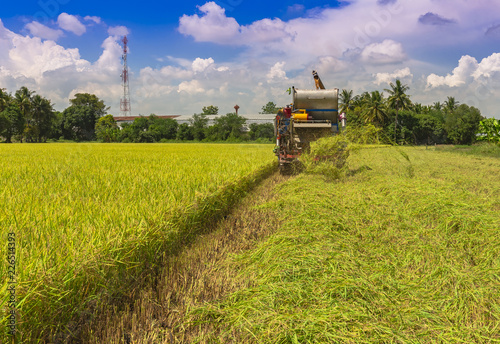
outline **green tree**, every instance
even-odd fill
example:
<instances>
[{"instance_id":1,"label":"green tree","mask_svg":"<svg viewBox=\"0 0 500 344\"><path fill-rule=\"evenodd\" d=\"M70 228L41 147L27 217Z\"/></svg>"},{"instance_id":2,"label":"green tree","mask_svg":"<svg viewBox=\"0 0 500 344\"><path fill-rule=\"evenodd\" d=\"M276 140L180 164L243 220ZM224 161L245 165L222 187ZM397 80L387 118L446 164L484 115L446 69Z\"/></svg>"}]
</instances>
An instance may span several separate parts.
<instances>
[{"instance_id":1,"label":"green tree","mask_svg":"<svg viewBox=\"0 0 500 344\"><path fill-rule=\"evenodd\" d=\"M480 121L477 133L480 135L476 138L481 141L485 141L500 144L500 121L494 118L488 118Z\"/></svg>"},{"instance_id":2,"label":"green tree","mask_svg":"<svg viewBox=\"0 0 500 344\"><path fill-rule=\"evenodd\" d=\"M16 92L14 98L14 100L26 121L29 122L29 113L31 109L31 100L32 94L35 92L29 90L28 88L23 86L18 90Z\"/></svg>"},{"instance_id":3,"label":"green tree","mask_svg":"<svg viewBox=\"0 0 500 344\"><path fill-rule=\"evenodd\" d=\"M9 93L8 94L4 88L0 88L0 112L4 111L12 101L12 97Z\"/></svg>"},{"instance_id":4,"label":"green tree","mask_svg":"<svg viewBox=\"0 0 500 344\"><path fill-rule=\"evenodd\" d=\"M353 108L353 92L354 91L350 90L343 89L341 93L340 94L340 100L341 104L340 113L346 113Z\"/></svg>"},{"instance_id":5,"label":"green tree","mask_svg":"<svg viewBox=\"0 0 500 344\"><path fill-rule=\"evenodd\" d=\"M415 134L415 130L418 126L419 121L414 111L408 110L403 110L399 112L398 127L399 133L400 135L399 142L403 144L416 144L417 140Z\"/></svg>"},{"instance_id":6,"label":"green tree","mask_svg":"<svg viewBox=\"0 0 500 344\"><path fill-rule=\"evenodd\" d=\"M214 115L212 116L218 115L219 108L216 106L210 105L208 106L204 106L202 109L202 114L206 116L209 116Z\"/></svg>"},{"instance_id":7,"label":"green tree","mask_svg":"<svg viewBox=\"0 0 500 344\"><path fill-rule=\"evenodd\" d=\"M64 137L63 134L63 116L62 112L56 111L54 113L54 118L52 122L51 137L51 138L56 139L56 140Z\"/></svg>"},{"instance_id":8,"label":"green tree","mask_svg":"<svg viewBox=\"0 0 500 344\"><path fill-rule=\"evenodd\" d=\"M194 114L190 122L192 128L192 132L194 139L199 141L203 140L206 136L205 133L207 129L208 125L208 119L206 115L202 114Z\"/></svg>"},{"instance_id":9,"label":"green tree","mask_svg":"<svg viewBox=\"0 0 500 344\"><path fill-rule=\"evenodd\" d=\"M176 139L182 141L193 140L194 138L192 131L192 127L190 126L186 123L181 123L183 124L180 124L178 129Z\"/></svg>"},{"instance_id":10,"label":"green tree","mask_svg":"<svg viewBox=\"0 0 500 344\"><path fill-rule=\"evenodd\" d=\"M123 125L119 137L119 141L125 142L146 143L151 143L156 141L155 133L149 130L149 128L155 115L150 115L149 117L141 116L135 118L133 122L130 124Z\"/></svg>"},{"instance_id":11,"label":"green tree","mask_svg":"<svg viewBox=\"0 0 500 344\"><path fill-rule=\"evenodd\" d=\"M98 120L107 112L109 108L105 106L104 102L94 95L85 93L86 94L76 94L74 99L70 100L71 105L63 111L63 134L66 139L70 139L78 141L86 140L87 141L95 139L95 127Z\"/></svg>"},{"instance_id":12,"label":"green tree","mask_svg":"<svg viewBox=\"0 0 500 344\"><path fill-rule=\"evenodd\" d=\"M31 142L46 142L52 133L53 127L53 123L56 118L52 103L47 99L39 95L34 95L31 100L30 122L25 129L25 135L27 140Z\"/></svg>"},{"instance_id":13,"label":"green tree","mask_svg":"<svg viewBox=\"0 0 500 344\"><path fill-rule=\"evenodd\" d=\"M370 99L370 93L368 92L364 92L360 95L357 95L353 97L351 102L354 108L358 107L361 108L363 107L366 102L369 97Z\"/></svg>"},{"instance_id":14,"label":"green tree","mask_svg":"<svg viewBox=\"0 0 500 344\"><path fill-rule=\"evenodd\" d=\"M21 135L23 132L25 124L25 118L16 103L10 103L0 114L0 136L3 136L6 140L7 143L11 143L13 135Z\"/></svg>"},{"instance_id":15,"label":"green tree","mask_svg":"<svg viewBox=\"0 0 500 344\"><path fill-rule=\"evenodd\" d=\"M362 115L366 124L371 123L378 127L382 126L387 115L387 111L385 102L382 94L378 91L373 91L369 96L365 98L363 106L363 110Z\"/></svg>"},{"instance_id":16,"label":"green tree","mask_svg":"<svg viewBox=\"0 0 500 344\"><path fill-rule=\"evenodd\" d=\"M243 130L246 120L244 117L240 116L235 113L229 113L215 119L214 125L209 128L208 133L208 139L214 141L224 141L229 139L233 139L237 140L242 138Z\"/></svg>"},{"instance_id":17,"label":"green tree","mask_svg":"<svg viewBox=\"0 0 500 344\"><path fill-rule=\"evenodd\" d=\"M417 114L421 114L428 113L429 111L428 107L423 105L420 103L414 103L412 107L412 111L413 111Z\"/></svg>"},{"instance_id":18,"label":"green tree","mask_svg":"<svg viewBox=\"0 0 500 344\"><path fill-rule=\"evenodd\" d=\"M249 138L252 140L265 139L272 140L274 137L274 127L272 123L252 123L249 127L250 131L249 132Z\"/></svg>"},{"instance_id":19,"label":"green tree","mask_svg":"<svg viewBox=\"0 0 500 344\"><path fill-rule=\"evenodd\" d=\"M435 110L440 111L441 111L443 106L442 106L441 102L437 101L438 102L434 102L432 106Z\"/></svg>"},{"instance_id":20,"label":"green tree","mask_svg":"<svg viewBox=\"0 0 500 344\"><path fill-rule=\"evenodd\" d=\"M262 112L261 110L260 114L275 114L278 112L279 108L278 109L275 103L270 101L265 105L262 108Z\"/></svg>"},{"instance_id":21,"label":"green tree","mask_svg":"<svg viewBox=\"0 0 500 344\"><path fill-rule=\"evenodd\" d=\"M97 140L104 142L116 142L118 138L119 128L116 121L112 115L109 114L102 117L97 121L95 129Z\"/></svg>"},{"instance_id":22,"label":"green tree","mask_svg":"<svg viewBox=\"0 0 500 344\"><path fill-rule=\"evenodd\" d=\"M447 99L444 104L444 109L447 113L451 113L457 109L459 102L453 97L447 97Z\"/></svg>"},{"instance_id":23,"label":"green tree","mask_svg":"<svg viewBox=\"0 0 500 344\"><path fill-rule=\"evenodd\" d=\"M429 114L417 114L416 116L418 123L413 130L417 144L427 144L442 143L443 141L444 131L442 122L437 118Z\"/></svg>"},{"instance_id":24,"label":"green tree","mask_svg":"<svg viewBox=\"0 0 500 344\"><path fill-rule=\"evenodd\" d=\"M132 124L126 122L121 124L121 128L118 134L117 138L118 142L129 143L134 142L134 136Z\"/></svg>"},{"instance_id":25,"label":"green tree","mask_svg":"<svg viewBox=\"0 0 500 344\"><path fill-rule=\"evenodd\" d=\"M164 118L160 118L154 115L150 115L149 120L149 126L148 130L153 136L157 142L163 139L170 140L175 139L177 134L178 126L178 122L173 119L169 118L165 119Z\"/></svg>"},{"instance_id":26,"label":"green tree","mask_svg":"<svg viewBox=\"0 0 500 344\"><path fill-rule=\"evenodd\" d=\"M90 141L95 139L95 126L97 121L92 110L89 108L82 106L76 106L72 105L64 110L62 114L63 118L63 135L65 139L79 141Z\"/></svg>"},{"instance_id":27,"label":"green tree","mask_svg":"<svg viewBox=\"0 0 500 344\"><path fill-rule=\"evenodd\" d=\"M94 114L96 120L105 115L109 111L109 107L106 106L103 100L100 100L96 95L87 93L77 93L73 99L70 99L70 104L74 106L82 106L90 109Z\"/></svg>"},{"instance_id":28,"label":"green tree","mask_svg":"<svg viewBox=\"0 0 500 344\"><path fill-rule=\"evenodd\" d=\"M483 118L480 112L477 108L469 106L465 104L461 104L450 114L446 118L445 127L449 141L454 144L465 144L470 145L476 141L476 134L479 128L480 123Z\"/></svg>"},{"instance_id":29,"label":"green tree","mask_svg":"<svg viewBox=\"0 0 500 344\"><path fill-rule=\"evenodd\" d=\"M394 129L394 134L395 144L397 141L397 136L398 114L399 110L404 110L410 108L412 104L410 98L406 93L409 89L408 85L403 85L398 78L395 83L396 84L390 83L390 89L384 89L389 93L388 102L389 107L395 109L396 113Z\"/></svg>"}]
</instances>

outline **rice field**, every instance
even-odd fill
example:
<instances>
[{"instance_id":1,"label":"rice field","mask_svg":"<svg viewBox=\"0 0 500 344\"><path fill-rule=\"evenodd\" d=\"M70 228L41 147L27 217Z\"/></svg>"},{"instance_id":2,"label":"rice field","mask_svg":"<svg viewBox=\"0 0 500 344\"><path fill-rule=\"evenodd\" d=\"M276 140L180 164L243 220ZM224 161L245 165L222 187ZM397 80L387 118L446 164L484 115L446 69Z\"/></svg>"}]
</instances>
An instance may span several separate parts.
<instances>
[{"instance_id":1,"label":"rice field","mask_svg":"<svg viewBox=\"0 0 500 344\"><path fill-rule=\"evenodd\" d=\"M257 206L273 212L282 224L278 230L251 250L231 256L222 265L239 272L228 284L244 286L211 302L197 303L195 299L188 307L189 314L179 328L178 338L184 338L187 330L191 342L286 343L500 343L500 170L499 149L492 146L461 150L419 147L397 147L362 149L349 157L349 172L334 179L318 174L301 174L275 187L273 200Z\"/></svg>"},{"instance_id":2,"label":"rice field","mask_svg":"<svg viewBox=\"0 0 500 344\"><path fill-rule=\"evenodd\" d=\"M112 298L131 291L121 287L132 284L141 273L133 273L134 269L147 270L179 236L189 235L189 228L224 207L233 200L228 194L244 192L251 179L273 164L272 145L182 144L68 144L24 144L0 145L0 231L5 244L0 245L1 257L7 256L7 233L15 233L16 255L17 336L19 340L34 342L36 338L49 338L76 314L90 308L103 297ZM0 342L5 340L7 297L2 297L2 327ZM7 295L7 279L3 279L0 285L1 295ZM6 276L8 267L3 258L0 270L2 276Z\"/></svg>"}]
</instances>

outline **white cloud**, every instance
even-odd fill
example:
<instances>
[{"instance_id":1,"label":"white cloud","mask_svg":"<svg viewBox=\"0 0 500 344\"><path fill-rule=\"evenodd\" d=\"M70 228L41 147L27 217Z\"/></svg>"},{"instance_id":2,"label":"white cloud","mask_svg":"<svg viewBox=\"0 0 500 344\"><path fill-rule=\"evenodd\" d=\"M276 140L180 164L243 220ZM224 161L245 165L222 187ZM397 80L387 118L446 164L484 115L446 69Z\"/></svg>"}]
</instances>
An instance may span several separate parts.
<instances>
[{"instance_id":1,"label":"white cloud","mask_svg":"<svg viewBox=\"0 0 500 344\"><path fill-rule=\"evenodd\" d=\"M53 40L56 41L64 34L62 30L58 30L52 29L36 21L26 24L25 28L28 29L31 35L45 39Z\"/></svg>"},{"instance_id":2,"label":"white cloud","mask_svg":"<svg viewBox=\"0 0 500 344\"><path fill-rule=\"evenodd\" d=\"M66 49L49 40L42 42L40 38L35 37L33 38L16 35L12 41L13 46L9 51L9 59L3 63L11 72L12 76L17 77L22 76L28 78L32 78L39 81L45 73L72 66L77 70L80 70L89 64L80 58L79 49Z\"/></svg>"},{"instance_id":3,"label":"white cloud","mask_svg":"<svg viewBox=\"0 0 500 344\"><path fill-rule=\"evenodd\" d=\"M213 42L223 44L234 43L233 39L239 32L239 25L234 18L226 17L224 9L219 6L214 2L208 2L202 6L198 6L199 10L204 14L201 17L196 14L189 16L184 14L179 21L179 32L185 35L190 35L194 37L197 42Z\"/></svg>"},{"instance_id":4,"label":"white cloud","mask_svg":"<svg viewBox=\"0 0 500 344\"><path fill-rule=\"evenodd\" d=\"M160 76L166 78L170 83L174 80L184 80L193 78L194 75L192 71L181 68L170 66L165 66L159 70Z\"/></svg>"},{"instance_id":5,"label":"white cloud","mask_svg":"<svg viewBox=\"0 0 500 344\"><path fill-rule=\"evenodd\" d=\"M92 21L97 24L99 24L103 21L102 20L100 17L94 16L85 16L84 19L86 21Z\"/></svg>"},{"instance_id":6,"label":"white cloud","mask_svg":"<svg viewBox=\"0 0 500 344\"><path fill-rule=\"evenodd\" d=\"M407 60L407 56L401 44L392 40L387 39L382 42L370 44L363 49L360 55L362 61L369 64L393 64L400 63Z\"/></svg>"},{"instance_id":7,"label":"white cloud","mask_svg":"<svg viewBox=\"0 0 500 344\"><path fill-rule=\"evenodd\" d=\"M407 82L411 82L413 75L411 72L409 67L408 67L401 69L397 70L392 73L378 73L374 75L376 79L375 83L378 85L385 83L389 84L389 83L393 82L397 79Z\"/></svg>"},{"instance_id":8,"label":"white cloud","mask_svg":"<svg viewBox=\"0 0 500 344\"><path fill-rule=\"evenodd\" d=\"M205 90L201 85L200 81L196 80L187 81L183 81L178 87L178 91L176 92L182 93L180 92L185 92L189 94L194 94L201 93L205 92Z\"/></svg>"},{"instance_id":9,"label":"white cloud","mask_svg":"<svg viewBox=\"0 0 500 344\"><path fill-rule=\"evenodd\" d=\"M206 70L209 67L213 65L215 61L211 58L205 59L200 58L196 58L192 63L192 70L195 72L202 72Z\"/></svg>"},{"instance_id":10,"label":"white cloud","mask_svg":"<svg viewBox=\"0 0 500 344\"><path fill-rule=\"evenodd\" d=\"M192 36L197 42L212 42L227 45L253 45L256 43L261 43L284 40L285 39L293 39L294 33L287 31L287 24L278 18L272 19L267 18L256 21L247 26L241 26L234 18L226 16L225 10L214 2L207 2L204 6L198 7L202 13L201 17L196 14L189 16L184 14L179 21L179 32L185 35Z\"/></svg>"},{"instance_id":11,"label":"white cloud","mask_svg":"<svg viewBox=\"0 0 500 344\"><path fill-rule=\"evenodd\" d=\"M293 39L295 33L288 32L288 28L286 23L281 20L277 18L273 19L267 19L267 18L255 22L248 26L241 26L241 36L239 39L247 44L251 43L251 44L268 42L279 41L290 39Z\"/></svg>"},{"instance_id":12,"label":"white cloud","mask_svg":"<svg viewBox=\"0 0 500 344\"><path fill-rule=\"evenodd\" d=\"M73 33L79 36L83 35L86 31L86 27L79 20L76 16L67 14L68 13L61 13L58 17L57 22L60 28Z\"/></svg>"},{"instance_id":13,"label":"white cloud","mask_svg":"<svg viewBox=\"0 0 500 344\"><path fill-rule=\"evenodd\" d=\"M433 73L427 77L427 86L432 88L442 86L455 87L463 85L470 81L472 79L472 75L478 68L478 63L476 59L470 56L466 55L461 58L457 67L453 71L452 73L445 76L439 76Z\"/></svg>"},{"instance_id":14,"label":"white cloud","mask_svg":"<svg viewBox=\"0 0 500 344\"><path fill-rule=\"evenodd\" d=\"M272 66L269 72L266 77L268 82L272 82L276 81L287 80L286 72L283 69L285 62L278 62L273 66Z\"/></svg>"},{"instance_id":15,"label":"white cloud","mask_svg":"<svg viewBox=\"0 0 500 344\"><path fill-rule=\"evenodd\" d=\"M481 79L489 79L495 76L500 77L498 74L500 71L500 53L495 53L490 56L482 60L479 64L477 68L472 75L476 80ZM498 79L500 83L500 79Z\"/></svg>"},{"instance_id":16,"label":"white cloud","mask_svg":"<svg viewBox=\"0 0 500 344\"><path fill-rule=\"evenodd\" d=\"M439 95L447 96L451 94L463 103L477 107L482 111L485 116L489 117L493 116L499 118L500 116L498 109L498 99L500 99L500 53L495 53L483 59L479 64L473 56L465 55L459 60L458 65L453 71L445 76L439 76L433 73L427 77L427 86L428 90L432 90L432 95L434 98Z\"/></svg>"},{"instance_id":17,"label":"white cloud","mask_svg":"<svg viewBox=\"0 0 500 344\"><path fill-rule=\"evenodd\" d=\"M188 59L183 58L179 58L171 56L167 56L168 59L173 62L185 68L188 68L192 66L192 61Z\"/></svg>"},{"instance_id":18,"label":"white cloud","mask_svg":"<svg viewBox=\"0 0 500 344\"><path fill-rule=\"evenodd\" d=\"M124 26L116 26L112 27L109 27L108 30L108 34L114 36L125 36L129 34L130 32L128 28Z\"/></svg>"},{"instance_id":19,"label":"white cloud","mask_svg":"<svg viewBox=\"0 0 500 344\"><path fill-rule=\"evenodd\" d=\"M0 84L11 92L25 86L41 95L49 98L56 105L56 109L63 110L68 104L68 98L78 92L87 92L95 94L108 104L116 106L119 101L121 92L119 73L121 52L119 44L111 38L106 39L102 45L103 50L98 60L93 63L81 58L80 54L78 49L67 49L51 40L43 40L39 37L22 36L6 29L0 20Z\"/></svg>"},{"instance_id":20,"label":"white cloud","mask_svg":"<svg viewBox=\"0 0 500 344\"><path fill-rule=\"evenodd\" d=\"M490 53L497 33L500 0L416 0L348 0L341 7L319 8L309 11L303 6L294 6L280 19L263 16L252 22L243 23L235 12L227 12L211 1L180 17L178 29L189 40L223 45L218 56L225 56L223 65L205 55L193 59L179 47L174 56L164 56L154 61L156 47L146 48L133 59L136 66L141 55L154 59L152 63L131 71L130 86L134 114L194 113L210 103L219 106L222 113L233 111L234 103L241 106L240 113L255 113L270 100L280 105L291 102L290 96L283 91L293 85L299 88L314 88L310 70L316 69L327 87L353 89L355 94L382 88L383 83L399 78L410 86L412 99L428 105L454 95L461 103L468 103L467 95L472 95L481 109L497 109L500 57ZM121 50L118 38L130 32L124 27L108 27L97 17L72 17L77 21L97 30L107 31L113 37L92 44L103 43L100 58L91 61L83 60L78 49L67 49L55 43L48 44L41 37L50 37L51 32L32 38L16 34L0 26L0 84L11 92L23 85L51 98L59 108L67 106L69 94L83 90L93 91L117 112L122 91L120 87ZM436 64L436 56L466 49L467 58L463 61ZM418 19L432 12L455 22L445 25L423 25ZM487 51L492 55L479 62L470 56L482 56ZM44 23L48 28L59 29L54 23ZM238 48L226 50L228 45Z\"/></svg>"},{"instance_id":21,"label":"white cloud","mask_svg":"<svg viewBox=\"0 0 500 344\"><path fill-rule=\"evenodd\" d=\"M103 51L101 55L95 64L98 69L102 71L103 70L108 70L112 72L118 72L121 68L121 63L120 58L122 55L122 48L116 41L115 37L111 36L104 41L102 45Z\"/></svg>"}]
</instances>

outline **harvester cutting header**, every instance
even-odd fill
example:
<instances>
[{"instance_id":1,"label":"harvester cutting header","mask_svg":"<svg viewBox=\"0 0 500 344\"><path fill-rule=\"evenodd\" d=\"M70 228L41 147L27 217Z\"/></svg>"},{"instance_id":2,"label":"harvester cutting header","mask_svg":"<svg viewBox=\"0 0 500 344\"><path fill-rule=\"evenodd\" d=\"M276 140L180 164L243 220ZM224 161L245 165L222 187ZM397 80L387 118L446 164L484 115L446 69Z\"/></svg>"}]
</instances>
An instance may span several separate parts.
<instances>
[{"instance_id":1,"label":"harvester cutting header","mask_svg":"<svg viewBox=\"0 0 500 344\"><path fill-rule=\"evenodd\" d=\"M291 88L293 102L292 105L279 110L275 120L275 134L277 141L277 145L275 152L279 160L280 170L283 171L303 153L309 150L310 142L314 141L322 137L335 134L339 131L338 102L338 89L326 89L316 71L312 71L315 84L317 90L301 90L294 87Z\"/></svg>"}]
</instances>

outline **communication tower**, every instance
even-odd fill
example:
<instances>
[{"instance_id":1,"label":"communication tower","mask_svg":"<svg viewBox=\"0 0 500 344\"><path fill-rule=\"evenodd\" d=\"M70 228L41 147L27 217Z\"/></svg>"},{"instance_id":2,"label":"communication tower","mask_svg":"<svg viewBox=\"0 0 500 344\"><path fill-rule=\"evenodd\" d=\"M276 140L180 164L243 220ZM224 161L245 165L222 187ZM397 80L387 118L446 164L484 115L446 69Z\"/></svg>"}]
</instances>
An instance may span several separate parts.
<instances>
[{"instance_id":1,"label":"communication tower","mask_svg":"<svg viewBox=\"0 0 500 344\"><path fill-rule=\"evenodd\" d=\"M131 116L131 106L129 88L129 74L127 62L127 58L128 48L127 46L128 40L126 35L122 40L123 46L123 53L122 57L123 63L123 70L121 76L122 80L123 92L123 96L120 102L120 109L122 116Z\"/></svg>"}]
</instances>

